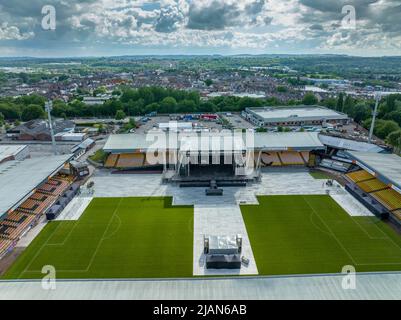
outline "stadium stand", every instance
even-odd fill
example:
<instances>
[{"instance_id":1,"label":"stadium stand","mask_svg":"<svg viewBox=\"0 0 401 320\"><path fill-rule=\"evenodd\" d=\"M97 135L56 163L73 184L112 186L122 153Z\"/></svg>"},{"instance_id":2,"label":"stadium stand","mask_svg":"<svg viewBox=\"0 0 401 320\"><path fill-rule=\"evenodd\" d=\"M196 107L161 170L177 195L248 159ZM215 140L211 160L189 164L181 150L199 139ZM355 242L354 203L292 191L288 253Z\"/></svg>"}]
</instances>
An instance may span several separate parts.
<instances>
[{"instance_id":1,"label":"stadium stand","mask_svg":"<svg viewBox=\"0 0 401 320\"><path fill-rule=\"evenodd\" d=\"M372 193L371 194L374 198L385 206L388 210L392 211L396 210L401 209L401 194L400 194L392 189L385 189L387 190L383 190Z\"/></svg>"},{"instance_id":2,"label":"stadium stand","mask_svg":"<svg viewBox=\"0 0 401 320\"><path fill-rule=\"evenodd\" d=\"M61 178L54 178L54 177L39 187L39 192L51 196L51 195L58 196L65 191L69 187L70 183L70 182L65 180Z\"/></svg>"},{"instance_id":3,"label":"stadium stand","mask_svg":"<svg viewBox=\"0 0 401 320\"><path fill-rule=\"evenodd\" d=\"M399 210L396 210L392 212L394 216L396 216L400 221L401 219L401 209L397 209Z\"/></svg>"},{"instance_id":4,"label":"stadium stand","mask_svg":"<svg viewBox=\"0 0 401 320\"><path fill-rule=\"evenodd\" d=\"M110 154L107 159L105 163L105 167L108 168L113 168L115 167L117 163L119 158L119 154Z\"/></svg>"},{"instance_id":5,"label":"stadium stand","mask_svg":"<svg viewBox=\"0 0 401 320\"><path fill-rule=\"evenodd\" d=\"M351 164L338 161L330 159L323 159L320 163L319 165L322 167L337 171L343 172L344 173L348 171L351 165Z\"/></svg>"},{"instance_id":6,"label":"stadium stand","mask_svg":"<svg viewBox=\"0 0 401 320\"><path fill-rule=\"evenodd\" d=\"M387 185L375 178L373 179L372 179L360 182L357 183L358 187L362 189L364 191L368 193L374 192L390 188Z\"/></svg>"},{"instance_id":7,"label":"stadium stand","mask_svg":"<svg viewBox=\"0 0 401 320\"><path fill-rule=\"evenodd\" d=\"M15 210L9 213L5 219L0 222L0 257L9 250L12 244L17 241L26 230L31 227L34 226L39 219L68 189L72 189L71 185L74 180L73 177L60 174L51 178L40 186L38 188L36 192L34 193Z\"/></svg>"},{"instance_id":8,"label":"stadium stand","mask_svg":"<svg viewBox=\"0 0 401 320\"><path fill-rule=\"evenodd\" d=\"M310 156L310 152L306 152L304 151L300 153L305 163L305 164L309 164Z\"/></svg>"},{"instance_id":9,"label":"stadium stand","mask_svg":"<svg viewBox=\"0 0 401 320\"><path fill-rule=\"evenodd\" d=\"M139 153L135 153L133 154L121 154L117 162L116 167L119 168L130 168L139 167L143 166L145 158L144 154Z\"/></svg>"},{"instance_id":10,"label":"stadium stand","mask_svg":"<svg viewBox=\"0 0 401 320\"><path fill-rule=\"evenodd\" d=\"M13 242L12 240L5 239L1 239L0 237L0 253L7 251L9 249Z\"/></svg>"},{"instance_id":11,"label":"stadium stand","mask_svg":"<svg viewBox=\"0 0 401 320\"><path fill-rule=\"evenodd\" d=\"M283 165L305 165L305 163L300 153L298 152L292 151L289 151L285 152L280 152L278 155L280 158Z\"/></svg>"},{"instance_id":12,"label":"stadium stand","mask_svg":"<svg viewBox=\"0 0 401 320\"><path fill-rule=\"evenodd\" d=\"M355 183L362 182L368 180L374 179L375 177L366 171L364 170L360 170L355 172L347 173L346 175L351 181Z\"/></svg>"},{"instance_id":13,"label":"stadium stand","mask_svg":"<svg viewBox=\"0 0 401 320\"><path fill-rule=\"evenodd\" d=\"M262 152L261 157L261 162L263 166L282 166L282 164L277 152Z\"/></svg>"}]
</instances>

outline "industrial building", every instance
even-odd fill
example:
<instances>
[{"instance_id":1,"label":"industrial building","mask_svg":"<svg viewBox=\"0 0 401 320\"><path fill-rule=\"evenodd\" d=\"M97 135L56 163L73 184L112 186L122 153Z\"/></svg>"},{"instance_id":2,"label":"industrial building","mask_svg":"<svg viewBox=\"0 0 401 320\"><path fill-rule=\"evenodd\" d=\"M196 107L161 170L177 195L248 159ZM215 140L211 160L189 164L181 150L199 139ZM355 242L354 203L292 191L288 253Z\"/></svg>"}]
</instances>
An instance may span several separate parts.
<instances>
[{"instance_id":1,"label":"industrial building","mask_svg":"<svg viewBox=\"0 0 401 320\"><path fill-rule=\"evenodd\" d=\"M350 119L346 114L319 106L296 106L292 107L268 107L251 109L249 108L244 111L244 117L258 127L274 127L281 126L285 127L298 126L320 126L326 123L343 125L349 123Z\"/></svg>"},{"instance_id":2,"label":"industrial building","mask_svg":"<svg viewBox=\"0 0 401 320\"><path fill-rule=\"evenodd\" d=\"M51 135L48 121L40 119L35 119L37 120L32 120L18 126L8 131L9 134L14 134L17 140L22 140L29 141L33 140L44 141L51 141ZM74 132L75 124L73 121L61 119L56 119L58 120L53 121L53 130L55 135L59 134L61 136L66 133L70 133ZM78 141L82 141L82 139Z\"/></svg>"}]
</instances>

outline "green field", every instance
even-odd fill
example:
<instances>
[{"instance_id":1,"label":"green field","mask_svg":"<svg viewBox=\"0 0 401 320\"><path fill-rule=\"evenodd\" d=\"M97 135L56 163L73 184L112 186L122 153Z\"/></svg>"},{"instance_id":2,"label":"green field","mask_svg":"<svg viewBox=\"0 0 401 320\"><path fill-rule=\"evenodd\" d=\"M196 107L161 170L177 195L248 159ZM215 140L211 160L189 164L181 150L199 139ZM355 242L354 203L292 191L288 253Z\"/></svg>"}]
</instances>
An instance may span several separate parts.
<instances>
[{"instance_id":1,"label":"green field","mask_svg":"<svg viewBox=\"0 0 401 320\"><path fill-rule=\"evenodd\" d=\"M188 277L192 276L193 262L193 206L171 206L171 198L96 198L90 204L78 221L54 221L49 223L21 255L3 277L9 279L25 279L42 278L41 270L44 265L51 265L56 268L57 278L129 278Z\"/></svg>"},{"instance_id":2,"label":"green field","mask_svg":"<svg viewBox=\"0 0 401 320\"><path fill-rule=\"evenodd\" d=\"M329 176L329 175L324 172L320 171L313 171L309 172L311 176L315 179L319 180L324 179L331 179L333 178Z\"/></svg>"},{"instance_id":3,"label":"green field","mask_svg":"<svg viewBox=\"0 0 401 320\"><path fill-rule=\"evenodd\" d=\"M3 277L7 279L27 279L42 278L41 268L47 264L56 267L57 278L153 278L192 277L193 263L193 206L171 206L171 198L96 198L90 204L78 221L51 221L20 256ZM259 196L259 205L242 205L241 209L260 275L310 274L315 273L340 273L344 265L354 265L357 271L388 271L401 270L401 235L397 234L390 226L374 217L351 217L328 195L297 196Z\"/></svg>"},{"instance_id":4,"label":"green field","mask_svg":"<svg viewBox=\"0 0 401 320\"><path fill-rule=\"evenodd\" d=\"M302 196L259 196L259 205L242 205L241 209L257 265L259 273L263 275L326 273L340 273L344 265L353 265L358 272L377 271L388 271L401 270L401 236L394 231L390 226L374 217L351 217L329 196L324 195Z\"/></svg>"}]
</instances>

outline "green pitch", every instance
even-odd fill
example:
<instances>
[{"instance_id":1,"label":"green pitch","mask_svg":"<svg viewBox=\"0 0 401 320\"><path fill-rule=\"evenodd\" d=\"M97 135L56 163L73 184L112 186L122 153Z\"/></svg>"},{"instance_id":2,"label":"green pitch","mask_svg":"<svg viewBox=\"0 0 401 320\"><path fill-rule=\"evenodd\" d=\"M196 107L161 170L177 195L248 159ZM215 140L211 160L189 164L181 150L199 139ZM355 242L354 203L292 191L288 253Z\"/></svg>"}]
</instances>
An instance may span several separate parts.
<instances>
[{"instance_id":1,"label":"green pitch","mask_svg":"<svg viewBox=\"0 0 401 320\"><path fill-rule=\"evenodd\" d=\"M13 279L42 278L41 270L44 265L51 265L55 267L57 278L137 278L188 277L192 276L193 260L193 207L187 206L171 207L171 198L96 198L90 204L78 221L55 221L48 224L5 274L4 278Z\"/></svg>"},{"instance_id":2,"label":"green pitch","mask_svg":"<svg viewBox=\"0 0 401 320\"><path fill-rule=\"evenodd\" d=\"M394 231L390 226L374 217L351 217L329 196L324 195L308 196L300 196L264 196L258 197L260 205L242 205L241 209L255 258L259 273L263 275L326 273L340 273L344 265L353 265L358 272L377 271L388 271L401 270L401 236Z\"/></svg>"}]
</instances>

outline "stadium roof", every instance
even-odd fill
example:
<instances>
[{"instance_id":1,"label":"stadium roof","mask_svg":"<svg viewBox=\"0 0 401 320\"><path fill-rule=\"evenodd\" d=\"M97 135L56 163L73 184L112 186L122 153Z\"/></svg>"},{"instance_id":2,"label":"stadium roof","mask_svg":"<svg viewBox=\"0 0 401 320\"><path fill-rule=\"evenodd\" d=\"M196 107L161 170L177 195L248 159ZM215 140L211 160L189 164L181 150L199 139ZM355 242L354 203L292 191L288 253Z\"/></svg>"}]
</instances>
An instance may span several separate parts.
<instances>
[{"instance_id":1,"label":"stadium roof","mask_svg":"<svg viewBox=\"0 0 401 320\"><path fill-rule=\"evenodd\" d=\"M270 122L293 121L299 121L307 119L328 119L326 120L335 119L348 119L347 115L330 109L318 106L296 106L292 107L269 107L254 109L246 109L266 121Z\"/></svg>"},{"instance_id":2,"label":"stadium roof","mask_svg":"<svg viewBox=\"0 0 401 320\"><path fill-rule=\"evenodd\" d=\"M54 174L63 167L64 163L71 159L73 155L59 155L55 156L41 157L29 159L21 161L9 161L0 165L0 217L8 211L8 210L13 209L21 203L33 190L50 176Z\"/></svg>"},{"instance_id":3,"label":"stadium roof","mask_svg":"<svg viewBox=\"0 0 401 320\"><path fill-rule=\"evenodd\" d=\"M22 280L0 281L0 299L14 300L35 299L85 300L102 299L108 300L117 299L132 299L136 300L147 299L183 300L188 299L198 300L227 299L235 300L262 299L314 299L318 300L327 299L373 299L401 299L401 273L397 272L391 273L381 272L383 273L357 273L357 287L353 290L345 290L342 285L344 274L338 274L295 276L257 277L244 277L212 279L199 278L185 279L169 279L157 280L147 279L141 280L137 279L105 280L78 280L80 281L57 280L57 290L43 290L39 280L22 281Z\"/></svg>"},{"instance_id":4,"label":"stadium roof","mask_svg":"<svg viewBox=\"0 0 401 320\"><path fill-rule=\"evenodd\" d=\"M243 133L243 144L251 148L253 147L258 150L286 150L290 149L303 150L307 150L324 149L325 147L320 141L317 133L311 132L268 133L248 133ZM107 152L117 153L132 152L144 152L149 149L166 149L161 143L161 139L156 138L160 133L160 137L165 133L159 132L153 136L144 134L131 134L111 135L107 141L103 149ZM189 142L192 146L195 138L199 136L196 133L192 134L186 134L178 135L178 147L168 149L176 149L181 146L185 149ZM202 138L223 137L233 137L233 140L237 141L239 137L235 135L224 133L202 133ZM171 141L168 134L163 141ZM213 139L209 139L211 145Z\"/></svg>"},{"instance_id":5,"label":"stadium roof","mask_svg":"<svg viewBox=\"0 0 401 320\"><path fill-rule=\"evenodd\" d=\"M398 191L401 192L401 157L394 154L369 153L365 152L360 152L348 151L347 153L352 159L356 161L356 164L360 166L368 171L372 173L385 183L394 185Z\"/></svg>"},{"instance_id":6,"label":"stadium roof","mask_svg":"<svg viewBox=\"0 0 401 320\"><path fill-rule=\"evenodd\" d=\"M335 148L340 149L353 151L368 152L379 153L385 151L382 147L366 142L357 141L338 137L320 134L319 137L320 141L325 145Z\"/></svg>"}]
</instances>

